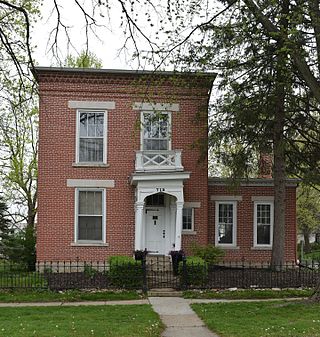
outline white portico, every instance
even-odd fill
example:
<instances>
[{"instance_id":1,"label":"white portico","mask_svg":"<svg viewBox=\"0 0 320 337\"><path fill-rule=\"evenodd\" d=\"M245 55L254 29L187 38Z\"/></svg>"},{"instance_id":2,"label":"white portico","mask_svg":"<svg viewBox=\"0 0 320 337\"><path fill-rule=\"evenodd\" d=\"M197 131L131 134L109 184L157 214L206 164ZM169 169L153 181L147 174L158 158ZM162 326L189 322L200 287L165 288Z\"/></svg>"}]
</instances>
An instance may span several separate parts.
<instances>
[{"instance_id":1,"label":"white portico","mask_svg":"<svg viewBox=\"0 0 320 337\"><path fill-rule=\"evenodd\" d=\"M172 128L173 114L179 113L179 104L163 103L150 103L136 102L133 107L134 110L140 111L141 132L140 136L140 150L136 151L135 170L131 177L131 184L136 186L135 195L135 250L147 250L152 253L166 255L172 250L181 250L182 221L184 201L183 185L184 181L190 177L190 172L185 172L182 163L182 151L178 149L172 149Z\"/></svg>"},{"instance_id":2,"label":"white portico","mask_svg":"<svg viewBox=\"0 0 320 337\"><path fill-rule=\"evenodd\" d=\"M172 250L181 250L182 214L184 202L183 186L183 182L190 177L190 172L175 172L155 173L150 172L146 173L133 173L131 183L136 186L135 217L135 250L142 250L146 249L155 254L162 254L166 255Z\"/></svg>"}]
</instances>

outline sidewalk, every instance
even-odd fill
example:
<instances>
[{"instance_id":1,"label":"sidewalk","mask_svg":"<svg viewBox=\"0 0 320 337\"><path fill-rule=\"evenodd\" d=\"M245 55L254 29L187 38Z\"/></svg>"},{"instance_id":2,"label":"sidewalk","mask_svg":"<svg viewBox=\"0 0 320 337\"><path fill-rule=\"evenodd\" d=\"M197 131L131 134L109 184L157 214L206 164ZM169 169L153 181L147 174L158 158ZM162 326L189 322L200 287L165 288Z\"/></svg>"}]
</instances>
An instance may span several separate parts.
<instances>
[{"instance_id":1,"label":"sidewalk","mask_svg":"<svg viewBox=\"0 0 320 337\"><path fill-rule=\"evenodd\" d=\"M22 302L16 303L18 302L10 303L0 303L0 307L44 307L48 306L52 307L65 306L90 306L113 305L132 305L149 304L149 303L148 299L142 299L140 300L129 300L107 301L92 301L70 302Z\"/></svg>"},{"instance_id":2,"label":"sidewalk","mask_svg":"<svg viewBox=\"0 0 320 337\"><path fill-rule=\"evenodd\" d=\"M130 305L151 304L152 306L153 299L157 299L168 300L171 306L175 303L178 305L178 303L184 303L188 305L195 303L210 303L233 302L257 302L280 301L296 301L306 299L301 297L297 298L286 298L264 299L184 299L180 297L149 297L149 299L129 300L103 301L90 301L68 302L64 302L60 301L54 302L0 302L0 307L42 307L49 306L53 307L60 306L88 306L111 305Z\"/></svg>"},{"instance_id":3,"label":"sidewalk","mask_svg":"<svg viewBox=\"0 0 320 337\"><path fill-rule=\"evenodd\" d=\"M217 335L209 331L203 322L195 313L191 308L189 304L189 300L177 297L149 297L149 301L153 308L155 312L159 314L161 320L167 327L164 332L162 336L165 337L218 337Z\"/></svg>"}]
</instances>

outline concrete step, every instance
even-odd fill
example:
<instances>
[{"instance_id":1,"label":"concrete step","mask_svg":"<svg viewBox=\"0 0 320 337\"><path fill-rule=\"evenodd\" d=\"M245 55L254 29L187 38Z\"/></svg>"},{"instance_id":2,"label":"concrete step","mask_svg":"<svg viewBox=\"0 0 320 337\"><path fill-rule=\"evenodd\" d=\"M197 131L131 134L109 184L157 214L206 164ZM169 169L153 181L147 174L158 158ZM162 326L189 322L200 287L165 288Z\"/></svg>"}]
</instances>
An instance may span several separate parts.
<instances>
[{"instance_id":1,"label":"concrete step","mask_svg":"<svg viewBox=\"0 0 320 337\"><path fill-rule=\"evenodd\" d=\"M148 292L148 296L151 297L181 297L182 295L182 291L178 291L172 288L153 288L155 289L150 289Z\"/></svg>"},{"instance_id":2,"label":"concrete step","mask_svg":"<svg viewBox=\"0 0 320 337\"><path fill-rule=\"evenodd\" d=\"M172 273L173 271L172 266L170 265L165 265L159 266L149 265L151 266L147 266L147 270L148 272L163 273Z\"/></svg>"},{"instance_id":3,"label":"concrete step","mask_svg":"<svg viewBox=\"0 0 320 337\"><path fill-rule=\"evenodd\" d=\"M166 262L170 262L171 264L171 256L157 255L148 255L146 256L146 260L147 264L149 262L153 263Z\"/></svg>"}]
</instances>

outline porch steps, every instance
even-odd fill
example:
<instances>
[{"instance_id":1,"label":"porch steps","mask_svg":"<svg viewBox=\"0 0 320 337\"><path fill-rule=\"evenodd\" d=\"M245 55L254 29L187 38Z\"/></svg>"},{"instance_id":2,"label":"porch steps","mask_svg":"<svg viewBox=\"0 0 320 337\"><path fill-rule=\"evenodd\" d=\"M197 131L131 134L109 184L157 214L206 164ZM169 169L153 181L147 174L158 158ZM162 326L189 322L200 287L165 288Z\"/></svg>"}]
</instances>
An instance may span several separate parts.
<instances>
[{"instance_id":1,"label":"porch steps","mask_svg":"<svg viewBox=\"0 0 320 337\"><path fill-rule=\"evenodd\" d=\"M157 289L155 294L152 296L177 296L174 289L175 288L179 287L180 283L179 276L175 275L174 276L171 258L170 256L160 255L147 255L146 259L147 273L147 281L149 289ZM180 296L180 293L177 294ZM152 290L152 294L154 293ZM174 291L174 293L171 292Z\"/></svg>"},{"instance_id":2,"label":"porch steps","mask_svg":"<svg viewBox=\"0 0 320 337\"><path fill-rule=\"evenodd\" d=\"M182 297L182 291L178 291L172 288L153 288L155 289L150 289L148 292L148 297Z\"/></svg>"}]
</instances>

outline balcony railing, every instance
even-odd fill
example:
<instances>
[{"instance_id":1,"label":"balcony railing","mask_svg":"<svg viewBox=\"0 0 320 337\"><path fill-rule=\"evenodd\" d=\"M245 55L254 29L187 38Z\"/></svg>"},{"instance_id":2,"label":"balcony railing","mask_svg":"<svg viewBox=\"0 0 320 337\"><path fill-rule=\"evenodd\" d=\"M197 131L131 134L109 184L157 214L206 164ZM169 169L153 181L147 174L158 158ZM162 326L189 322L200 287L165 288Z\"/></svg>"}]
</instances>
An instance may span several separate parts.
<instances>
[{"instance_id":1,"label":"balcony railing","mask_svg":"<svg viewBox=\"0 0 320 337\"><path fill-rule=\"evenodd\" d=\"M181 158L181 150L175 150L171 151L136 151L136 157L135 168L136 172L153 171L165 171L169 170L176 171L183 171L184 169L182 165Z\"/></svg>"}]
</instances>

